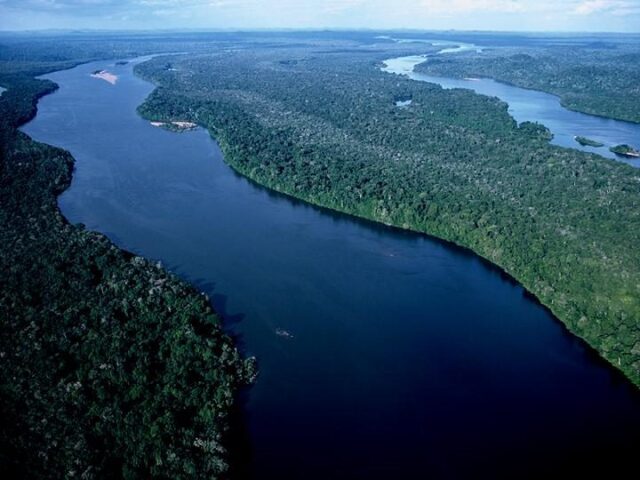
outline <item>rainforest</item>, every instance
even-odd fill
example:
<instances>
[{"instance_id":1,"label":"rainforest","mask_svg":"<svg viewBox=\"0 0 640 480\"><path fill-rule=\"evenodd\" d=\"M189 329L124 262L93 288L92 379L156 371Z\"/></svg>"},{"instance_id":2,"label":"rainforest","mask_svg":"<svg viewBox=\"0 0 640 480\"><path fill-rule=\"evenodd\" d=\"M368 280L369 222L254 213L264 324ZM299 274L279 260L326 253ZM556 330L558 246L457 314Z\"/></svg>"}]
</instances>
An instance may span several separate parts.
<instances>
[{"instance_id":1,"label":"rainforest","mask_svg":"<svg viewBox=\"0 0 640 480\"><path fill-rule=\"evenodd\" d=\"M614 120L634 136L639 120L640 45L632 34L577 38L568 48L565 37L437 32L276 32L0 34L0 129L0 433L0 471L8 478L365 478L415 475L425 454L435 478L508 478L528 463L531 477L551 472L612 471L632 464L640 430L640 253L640 171L621 157L638 149L612 131L575 132L572 148L554 144L554 132L535 117L517 122L505 100L385 71L388 59L424 56L414 71L444 78L484 77L557 95L568 109ZM618 144L619 160L578 149ZM452 44L482 46L447 54Z\"/></svg>"}]
</instances>

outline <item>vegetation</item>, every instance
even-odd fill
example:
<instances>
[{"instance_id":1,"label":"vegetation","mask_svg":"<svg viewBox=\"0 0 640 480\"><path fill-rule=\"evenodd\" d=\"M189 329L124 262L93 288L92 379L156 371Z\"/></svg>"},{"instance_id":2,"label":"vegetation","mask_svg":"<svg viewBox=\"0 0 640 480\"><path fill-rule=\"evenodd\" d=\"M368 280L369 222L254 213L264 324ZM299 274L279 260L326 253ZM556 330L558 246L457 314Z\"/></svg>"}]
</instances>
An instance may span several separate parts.
<instances>
[{"instance_id":1,"label":"vegetation","mask_svg":"<svg viewBox=\"0 0 640 480\"><path fill-rule=\"evenodd\" d=\"M521 87L544 91L559 96L563 106L581 112L640 123L640 84L637 79L640 75L640 49L636 42L595 45L589 43L582 45L549 45L491 49L478 53L450 56L441 56L417 66L416 70L434 75L460 78L469 77L488 77Z\"/></svg>"},{"instance_id":2,"label":"vegetation","mask_svg":"<svg viewBox=\"0 0 640 480\"><path fill-rule=\"evenodd\" d=\"M626 144L621 144L623 145L618 145L610 148L610 151L616 154L624 156L632 156L636 157L636 156L640 157L640 152L635 149L631 146Z\"/></svg>"},{"instance_id":3,"label":"vegetation","mask_svg":"<svg viewBox=\"0 0 640 480\"><path fill-rule=\"evenodd\" d=\"M16 129L34 115L37 98L55 90L53 83L32 78L49 70L72 66L71 59L49 60L34 47L32 62L3 61L0 65L0 83L9 89L0 96L0 237L3 247L0 251L0 471L2 478L211 478L223 476L228 469L225 432L236 389L255 378L254 360L243 360L229 338L221 330L219 317L212 311L208 299L157 265L118 249L103 236L66 223L57 208L56 197L70 184L73 161L68 152L32 141ZM5 46L1 58L10 58L16 51ZM90 58L75 50L77 58Z\"/></svg>"},{"instance_id":4,"label":"vegetation","mask_svg":"<svg viewBox=\"0 0 640 480\"><path fill-rule=\"evenodd\" d=\"M136 71L159 86L139 110L146 118L163 120L186 119L209 128L222 147L226 161L238 171L264 185L312 203L398 227L432 234L470 248L506 270L555 313L567 326L640 385L640 262L635 232L640 231L640 185L637 169L601 157L550 145L548 129L527 122L518 127L501 101L464 90L444 90L437 86L383 73L376 67L390 54L362 46L356 54L322 46L247 50L172 59L172 67L167 69L167 59L158 58L138 66ZM397 99L412 99L412 103L402 110L394 105Z\"/></svg>"},{"instance_id":5,"label":"vegetation","mask_svg":"<svg viewBox=\"0 0 640 480\"><path fill-rule=\"evenodd\" d=\"M575 141L581 145L585 146L589 146L597 148L604 146L604 144L600 142L581 136L575 136Z\"/></svg>"},{"instance_id":6,"label":"vegetation","mask_svg":"<svg viewBox=\"0 0 640 480\"><path fill-rule=\"evenodd\" d=\"M380 60L415 52L416 46L377 43L372 34L345 34L335 41L320 35L238 34L131 36L0 37L0 85L9 89L0 97L0 236L5 247L0 252L0 470L5 478L161 478L209 478L225 475L227 459L224 434L235 389L255 377L255 364L240 358L206 298L153 263L118 250L105 237L66 223L57 208L55 197L69 185L73 160L67 152L34 142L16 129L34 115L37 98L54 90L56 85L33 77L97 58L118 58L160 52L189 51L190 55L156 58L137 67L138 73L159 85L139 111L149 119L166 122L187 121L208 127L223 148L226 161L240 172L265 185L303 200L369 219L435 235L470 248L505 269L531 291L567 325L640 386L640 265L636 232L640 231L640 176L634 168L596 156L549 145L550 132L536 123L515 124L503 102L462 90L448 90L379 72ZM619 57L620 94L613 91L616 80L604 74L599 87L577 85L569 105L629 119L639 111L626 79L636 57ZM567 62L567 78L578 79L580 55ZM613 53L583 57L584 67L604 71L590 63ZM401 109L394 105L397 100L412 101ZM535 59L528 67L535 71L542 63ZM569 85L556 86L568 95Z\"/></svg>"}]
</instances>

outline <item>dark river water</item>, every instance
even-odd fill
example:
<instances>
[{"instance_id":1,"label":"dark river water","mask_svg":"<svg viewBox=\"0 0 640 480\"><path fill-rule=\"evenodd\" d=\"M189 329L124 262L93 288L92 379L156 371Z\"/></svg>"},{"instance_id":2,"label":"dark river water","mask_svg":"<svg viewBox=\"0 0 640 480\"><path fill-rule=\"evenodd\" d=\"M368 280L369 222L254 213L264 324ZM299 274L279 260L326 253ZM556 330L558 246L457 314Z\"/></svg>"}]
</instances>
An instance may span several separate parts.
<instances>
[{"instance_id":1,"label":"dark river water","mask_svg":"<svg viewBox=\"0 0 640 480\"><path fill-rule=\"evenodd\" d=\"M438 84L447 89L456 88L469 89L481 94L499 98L509 104L509 112L519 123L525 121L534 121L544 124L554 135L552 142L557 145L593 153L630 164L635 167L640 167L640 158L623 157L612 153L608 148L622 144L628 144L640 149L640 124L614 120L568 110L561 105L559 97L547 93L519 88L487 78L459 79L432 76L412 71L416 65L428 61L431 56L442 54L453 54L470 50L481 51L481 47L469 44L462 44L450 42L433 42L434 45L449 46L436 54L424 56L419 55L394 58L386 61L383 71L407 76L412 79ZM603 147L598 148L582 146L575 141L575 136L582 136L604 143ZM421 43L433 43L428 40Z\"/></svg>"},{"instance_id":2,"label":"dark river water","mask_svg":"<svg viewBox=\"0 0 640 480\"><path fill-rule=\"evenodd\" d=\"M203 129L178 135L152 126L134 111L154 88L132 74L132 65L99 62L48 75L61 89L41 100L37 117L22 129L35 139L69 149L77 161L72 185L58 200L65 217L105 234L123 248L156 260L209 294L245 353L258 356L261 371L257 384L245 392L238 434L238 476L265 479L497 478L517 472L517 479L539 471L577 470L581 467L635 461L640 443L640 397L630 384L589 350L518 286L473 254L424 236L403 232L321 210L265 190L237 175L226 165L215 141ZM116 86L90 77L89 72L104 68L121 76Z\"/></svg>"}]
</instances>

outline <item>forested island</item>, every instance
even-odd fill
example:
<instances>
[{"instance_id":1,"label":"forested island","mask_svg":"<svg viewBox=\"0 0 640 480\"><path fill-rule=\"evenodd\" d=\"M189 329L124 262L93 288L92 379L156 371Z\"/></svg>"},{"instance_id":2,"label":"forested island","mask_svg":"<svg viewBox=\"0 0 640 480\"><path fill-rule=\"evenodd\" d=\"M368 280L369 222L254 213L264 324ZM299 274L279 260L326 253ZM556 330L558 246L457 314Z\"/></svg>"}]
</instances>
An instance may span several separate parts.
<instances>
[{"instance_id":1,"label":"forested island","mask_svg":"<svg viewBox=\"0 0 640 480\"><path fill-rule=\"evenodd\" d=\"M618 155L632 157L640 157L640 151L636 150L635 148L631 146L626 144L621 144L623 145L618 145L610 148L610 151Z\"/></svg>"},{"instance_id":2,"label":"forested island","mask_svg":"<svg viewBox=\"0 0 640 480\"><path fill-rule=\"evenodd\" d=\"M581 136L575 136L575 141L581 145L586 146L590 146L595 148L599 148L603 146L604 146L604 144L600 142Z\"/></svg>"}]
</instances>

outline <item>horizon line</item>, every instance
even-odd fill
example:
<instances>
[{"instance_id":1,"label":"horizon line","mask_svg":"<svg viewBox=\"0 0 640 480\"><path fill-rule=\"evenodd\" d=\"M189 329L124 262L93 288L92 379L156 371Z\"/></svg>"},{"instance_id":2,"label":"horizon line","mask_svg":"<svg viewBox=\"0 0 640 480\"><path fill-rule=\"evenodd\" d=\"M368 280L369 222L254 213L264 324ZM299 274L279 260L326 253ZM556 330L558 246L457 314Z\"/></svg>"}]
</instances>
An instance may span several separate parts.
<instances>
[{"instance_id":1,"label":"horizon line","mask_svg":"<svg viewBox=\"0 0 640 480\"><path fill-rule=\"evenodd\" d=\"M275 33L282 32L286 33L299 32L303 33L342 32L380 32L433 33L489 33L512 34L553 34L574 35L587 34L592 35L607 34L639 36L640 31L635 32L608 30L596 30L592 31L584 30L518 30L484 29L428 29L395 27L391 28L355 27L326 27L303 28L293 27L280 27L274 28L270 27L254 28L233 27L223 28L216 27L206 28L199 27L187 28L125 28L121 29L113 28L50 28L13 30L0 28L0 34L9 34L14 33L18 34L59 33L151 33L155 32L174 33L188 32L193 33L261 33L270 32Z\"/></svg>"}]
</instances>

